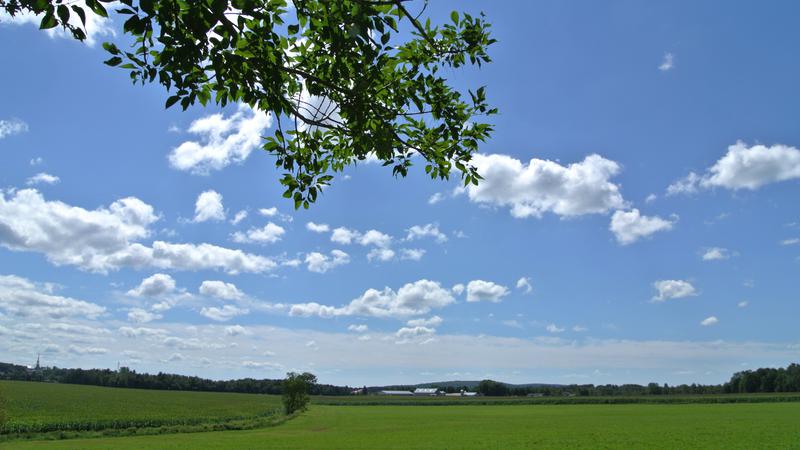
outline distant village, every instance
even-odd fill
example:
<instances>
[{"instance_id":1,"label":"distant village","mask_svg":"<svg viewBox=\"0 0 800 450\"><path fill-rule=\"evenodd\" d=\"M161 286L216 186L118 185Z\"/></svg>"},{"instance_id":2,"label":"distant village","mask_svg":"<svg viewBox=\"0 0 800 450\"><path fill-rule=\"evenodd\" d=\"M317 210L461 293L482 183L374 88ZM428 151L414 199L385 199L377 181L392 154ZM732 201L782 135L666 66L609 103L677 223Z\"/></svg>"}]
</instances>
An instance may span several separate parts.
<instances>
[{"instance_id":1,"label":"distant village","mask_svg":"<svg viewBox=\"0 0 800 450\"><path fill-rule=\"evenodd\" d=\"M471 397L479 395L477 392L470 392L463 389L458 392L448 393L437 388L417 388L413 391L407 390L385 390L379 391L380 395L395 396L438 396ZM353 394L363 394L363 389L356 389Z\"/></svg>"}]
</instances>

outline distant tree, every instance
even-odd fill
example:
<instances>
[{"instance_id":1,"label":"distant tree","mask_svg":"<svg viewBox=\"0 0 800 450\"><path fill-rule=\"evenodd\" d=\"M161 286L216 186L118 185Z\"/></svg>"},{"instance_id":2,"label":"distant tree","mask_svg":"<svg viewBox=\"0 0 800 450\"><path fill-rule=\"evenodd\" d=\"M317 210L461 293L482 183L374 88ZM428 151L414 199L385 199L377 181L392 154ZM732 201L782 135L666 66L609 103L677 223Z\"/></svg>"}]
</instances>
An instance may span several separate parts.
<instances>
[{"instance_id":1,"label":"distant tree","mask_svg":"<svg viewBox=\"0 0 800 450\"><path fill-rule=\"evenodd\" d=\"M300 374L291 371L283 382L283 403L286 414L291 414L305 410L309 401L309 392L312 386L316 383L317 379L315 375L307 372Z\"/></svg>"},{"instance_id":2,"label":"distant tree","mask_svg":"<svg viewBox=\"0 0 800 450\"><path fill-rule=\"evenodd\" d=\"M480 382L477 389L480 394L487 396L505 396L510 394L510 389L506 384L502 383L492 380L487 379Z\"/></svg>"},{"instance_id":3,"label":"distant tree","mask_svg":"<svg viewBox=\"0 0 800 450\"><path fill-rule=\"evenodd\" d=\"M414 155L418 155L430 178L448 179L452 169L458 172L466 185L481 180L470 159L494 129L483 118L498 112L488 104L483 87L465 92L457 89L447 79L456 68L491 62L486 50L493 43L485 17L452 11L449 22L437 25L422 17L426 4L412 13L408 8L409 0L118 0L0 0L0 9L10 15L29 13L41 15L40 29L62 28L80 40L86 39L85 25L88 14L104 17L114 14L124 19L123 30L131 39L123 44L104 43L110 57L105 64L126 70L134 83L160 83L167 91L166 107L177 103L184 109L196 103L244 103L264 114L272 113L277 125L272 136L267 137L262 148L276 157L276 166L283 170L284 196L305 209L344 167L371 157L392 168L394 176L406 176Z\"/></svg>"}]
</instances>

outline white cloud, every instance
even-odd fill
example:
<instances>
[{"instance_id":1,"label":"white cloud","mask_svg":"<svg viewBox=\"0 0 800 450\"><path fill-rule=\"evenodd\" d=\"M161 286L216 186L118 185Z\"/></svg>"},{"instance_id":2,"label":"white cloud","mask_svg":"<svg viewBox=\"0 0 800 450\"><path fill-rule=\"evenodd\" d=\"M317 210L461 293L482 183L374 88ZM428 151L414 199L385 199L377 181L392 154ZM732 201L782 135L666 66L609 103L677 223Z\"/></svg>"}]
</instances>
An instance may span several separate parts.
<instances>
[{"instance_id":1,"label":"white cloud","mask_svg":"<svg viewBox=\"0 0 800 450\"><path fill-rule=\"evenodd\" d=\"M225 334L230 336L248 335L252 333L244 327L240 325L234 325L232 326L225 327Z\"/></svg>"},{"instance_id":2,"label":"white cloud","mask_svg":"<svg viewBox=\"0 0 800 450\"><path fill-rule=\"evenodd\" d=\"M285 370L283 365L272 362L246 360L242 362L242 366L248 369L259 369L257 370L266 369L270 369L281 372Z\"/></svg>"},{"instance_id":3,"label":"white cloud","mask_svg":"<svg viewBox=\"0 0 800 450\"><path fill-rule=\"evenodd\" d=\"M533 292L533 288L530 281L530 278L526 277L522 277L517 281L516 286L516 288L524 291L525 294Z\"/></svg>"},{"instance_id":4,"label":"white cloud","mask_svg":"<svg viewBox=\"0 0 800 450\"><path fill-rule=\"evenodd\" d=\"M269 208L263 208L259 209L259 214L266 217L273 217L277 215L278 211L277 207L271 207Z\"/></svg>"},{"instance_id":5,"label":"white cloud","mask_svg":"<svg viewBox=\"0 0 800 450\"><path fill-rule=\"evenodd\" d=\"M425 225L415 225L407 230L407 235L405 239L409 241L430 237L441 243L446 242L448 239L446 235L439 230L438 225L429 223Z\"/></svg>"},{"instance_id":6,"label":"white cloud","mask_svg":"<svg viewBox=\"0 0 800 450\"><path fill-rule=\"evenodd\" d=\"M231 224L236 225L238 225L240 222L248 217L248 212L245 210L240 210L240 211L236 213L234 217L231 221Z\"/></svg>"},{"instance_id":7,"label":"white cloud","mask_svg":"<svg viewBox=\"0 0 800 450\"><path fill-rule=\"evenodd\" d=\"M198 174L206 175L213 170L220 170L233 163L242 163L260 143L263 130L270 127L272 123L272 116L267 113L251 109L248 105L240 104L236 113L226 118L222 113L213 114L193 121L187 132L200 136L199 141L187 141L182 143L170 153L169 158L170 163L173 168Z\"/></svg>"},{"instance_id":8,"label":"white cloud","mask_svg":"<svg viewBox=\"0 0 800 450\"><path fill-rule=\"evenodd\" d=\"M584 332L588 331L588 328L584 326L580 325L576 325L572 327L572 330L575 332Z\"/></svg>"},{"instance_id":9,"label":"white cloud","mask_svg":"<svg viewBox=\"0 0 800 450\"><path fill-rule=\"evenodd\" d=\"M789 238L791 239L786 239L781 241L780 244L784 246L787 246L800 244L800 238Z\"/></svg>"},{"instance_id":10,"label":"white cloud","mask_svg":"<svg viewBox=\"0 0 800 450\"><path fill-rule=\"evenodd\" d=\"M212 189L201 193L196 200L194 222L204 222L209 220L220 221L225 220L225 213L222 201L222 195Z\"/></svg>"},{"instance_id":11,"label":"white cloud","mask_svg":"<svg viewBox=\"0 0 800 450\"><path fill-rule=\"evenodd\" d=\"M353 240L358 238L360 234L356 231L343 227L338 227L332 231L331 237L331 241L343 245L347 245L351 244Z\"/></svg>"},{"instance_id":12,"label":"white cloud","mask_svg":"<svg viewBox=\"0 0 800 450\"><path fill-rule=\"evenodd\" d=\"M52 175L47 173L41 172L31 177L26 180L26 185L31 186L39 184L46 184L51 185L56 184L60 182L60 177Z\"/></svg>"},{"instance_id":13,"label":"white cloud","mask_svg":"<svg viewBox=\"0 0 800 450\"><path fill-rule=\"evenodd\" d=\"M451 290L456 296L460 295L464 292L465 288L464 284L458 283L451 288Z\"/></svg>"},{"instance_id":14,"label":"white cloud","mask_svg":"<svg viewBox=\"0 0 800 450\"><path fill-rule=\"evenodd\" d=\"M443 323L443 319L437 315L429 318L412 319L406 322L407 326L412 327L427 327L434 328L439 326Z\"/></svg>"},{"instance_id":15,"label":"white cloud","mask_svg":"<svg viewBox=\"0 0 800 450\"><path fill-rule=\"evenodd\" d=\"M438 203L444 200L445 196L441 193L437 192L430 196L428 200L428 204L433 205Z\"/></svg>"},{"instance_id":16,"label":"white cloud","mask_svg":"<svg viewBox=\"0 0 800 450\"><path fill-rule=\"evenodd\" d=\"M467 301L469 302L488 301L496 303L501 301L501 298L509 294L508 288L490 281L478 280L473 280L468 283L466 288L467 294Z\"/></svg>"},{"instance_id":17,"label":"white cloud","mask_svg":"<svg viewBox=\"0 0 800 450\"><path fill-rule=\"evenodd\" d=\"M350 324L347 329L354 332L359 333L363 333L368 331L368 326L365 324Z\"/></svg>"},{"instance_id":18,"label":"white cloud","mask_svg":"<svg viewBox=\"0 0 800 450\"><path fill-rule=\"evenodd\" d=\"M724 260L729 259L731 255L730 251L728 249L719 247L712 247L705 250L702 255L702 259L705 261Z\"/></svg>"},{"instance_id":19,"label":"white cloud","mask_svg":"<svg viewBox=\"0 0 800 450\"><path fill-rule=\"evenodd\" d=\"M232 234L233 241L239 243L262 243L260 244L274 243L280 241L285 232L284 228L271 222L261 228L252 228L245 232L236 232Z\"/></svg>"},{"instance_id":20,"label":"white cloud","mask_svg":"<svg viewBox=\"0 0 800 450\"><path fill-rule=\"evenodd\" d=\"M97 43L98 39L104 36L115 36L116 34L111 18L106 18L93 13L86 6L84 0L77 2L86 12L86 21L85 26L81 23L80 19L74 12L70 16L69 23L84 30L86 35L85 44L92 47ZM8 22L18 25L32 25L38 28L41 22L42 15L36 15L30 12L24 12L11 17L3 11L0 14L0 22ZM74 39L71 33L65 30L61 27L56 27L45 30L49 37L53 38L57 37L59 38ZM107 10L111 10L114 6L107 4L105 6Z\"/></svg>"},{"instance_id":21,"label":"white cloud","mask_svg":"<svg viewBox=\"0 0 800 450\"><path fill-rule=\"evenodd\" d=\"M391 249L387 248L374 248L370 250L367 256L368 261L378 260L383 262L392 260L395 256L395 252Z\"/></svg>"},{"instance_id":22,"label":"white cloud","mask_svg":"<svg viewBox=\"0 0 800 450\"><path fill-rule=\"evenodd\" d=\"M216 280L204 280L199 287L199 292L201 295L228 300L233 300L243 298L244 295L234 284Z\"/></svg>"},{"instance_id":23,"label":"white cloud","mask_svg":"<svg viewBox=\"0 0 800 450\"><path fill-rule=\"evenodd\" d=\"M28 127L27 123L17 119L12 119L8 120L0 120L0 139L17 134L20 134L28 131L29 127ZM2 13L0 13L0 18L3 18Z\"/></svg>"},{"instance_id":24,"label":"white cloud","mask_svg":"<svg viewBox=\"0 0 800 450\"><path fill-rule=\"evenodd\" d=\"M13 192L7 197L5 192L0 191L0 245L13 250L39 252L45 254L48 260L57 265L74 265L86 270L103 273L123 267L192 270L214 269L234 273L244 272L261 273L272 270L277 265L271 259L209 244L179 244L156 241L149 247L134 241L148 237L151 233L149 226L157 220L153 207L132 196L118 200L108 207L89 210L55 201L46 201L40 193L32 188Z\"/></svg>"},{"instance_id":25,"label":"white cloud","mask_svg":"<svg viewBox=\"0 0 800 450\"><path fill-rule=\"evenodd\" d=\"M561 327L559 327L555 324L551 323L546 326L546 330L551 333L560 333L565 331L565 328Z\"/></svg>"},{"instance_id":26,"label":"white cloud","mask_svg":"<svg viewBox=\"0 0 800 450\"><path fill-rule=\"evenodd\" d=\"M313 222L308 222L306 225L306 229L312 232L319 233L326 233L330 231L330 229L329 225L325 224L317 224Z\"/></svg>"},{"instance_id":27,"label":"white cloud","mask_svg":"<svg viewBox=\"0 0 800 450\"><path fill-rule=\"evenodd\" d=\"M383 248L387 248L391 245L392 237L388 235L377 230L372 229L361 235L358 238L358 243L364 246L370 246L370 245Z\"/></svg>"},{"instance_id":28,"label":"white cloud","mask_svg":"<svg viewBox=\"0 0 800 450\"><path fill-rule=\"evenodd\" d=\"M674 68L674 55L671 53L666 53L663 58L662 62L659 66L658 69L663 72L668 71Z\"/></svg>"},{"instance_id":29,"label":"white cloud","mask_svg":"<svg viewBox=\"0 0 800 450\"><path fill-rule=\"evenodd\" d=\"M658 302L662 302L671 299L678 299L697 295L696 289L690 282L682 280L661 280L654 282L653 286L658 291L657 295L652 298L653 301Z\"/></svg>"},{"instance_id":30,"label":"white cloud","mask_svg":"<svg viewBox=\"0 0 800 450\"><path fill-rule=\"evenodd\" d=\"M433 309L439 309L453 303L455 300L447 289L442 288L438 282L423 279L415 282L406 284L396 291L387 287L380 291L375 289L369 289L345 306L335 307L313 303L293 304L290 309L290 315L297 316L314 316L327 317L355 315L388 318L401 318L426 314Z\"/></svg>"},{"instance_id":31,"label":"white cloud","mask_svg":"<svg viewBox=\"0 0 800 450\"><path fill-rule=\"evenodd\" d=\"M426 250L422 249L404 248L400 250L401 255L400 258L406 260L418 261L422 259L426 252Z\"/></svg>"},{"instance_id":32,"label":"white cloud","mask_svg":"<svg viewBox=\"0 0 800 450\"><path fill-rule=\"evenodd\" d=\"M645 199L645 203L649 204L657 200L658 196L656 194L650 193Z\"/></svg>"},{"instance_id":33,"label":"white cloud","mask_svg":"<svg viewBox=\"0 0 800 450\"><path fill-rule=\"evenodd\" d=\"M129 311L127 316L129 321L136 323L145 323L160 319L163 317L159 314L150 312L146 310L139 308L131 308Z\"/></svg>"},{"instance_id":34,"label":"white cloud","mask_svg":"<svg viewBox=\"0 0 800 450\"><path fill-rule=\"evenodd\" d=\"M720 187L735 190L744 189L755 190L766 184L795 179L800 179L800 149L786 145L778 144L772 146L756 145L749 147L742 140L728 147L728 152L704 173L703 177L692 172L686 177L669 186L667 190L668 194L687 193L694 193L700 188L709 188Z\"/></svg>"},{"instance_id":35,"label":"white cloud","mask_svg":"<svg viewBox=\"0 0 800 450\"><path fill-rule=\"evenodd\" d=\"M709 326L716 325L719 321L716 316L711 316L701 321L701 325L704 326Z\"/></svg>"},{"instance_id":36,"label":"white cloud","mask_svg":"<svg viewBox=\"0 0 800 450\"><path fill-rule=\"evenodd\" d=\"M41 164L45 161L44 160L42 157L34 157L36 158L32 158L29 163L30 163L31 166L36 166Z\"/></svg>"},{"instance_id":37,"label":"white cloud","mask_svg":"<svg viewBox=\"0 0 800 450\"><path fill-rule=\"evenodd\" d=\"M240 308L233 305L225 305L221 308L217 307L203 307L200 312L200 314L210 319L217 321L227 321L238 316L248 314L249 310L245 308Z\"/></svg>"},{"instance_id":38,"label":"white cloud","mask_svg":"<svg viewBox=\"0 0 800 450\"><path fill-rule=\"evenodd\" d=\"M127 295L138 297L154 297L173 292L176 286L175 280L170 275L158 273L142 280L138 287L132 289L127 292Z\"/></svg>"},{"instance_id":39,"label":"white cloud","mask_svg":"<svg viewBox=\"0 0 800 450\"><path fill-rule=\"evenodd\" d=\"M9 315L24 317L36 317L59 318L71 316L79 316L95 318L105 313L105 308L89 302L68 297L59 296L54 294L52 285L46 284L37 284L25 278L13 275L0 275L0 310Z\"/></svg>"},{"instance_id":40,"label":"white cloud","mask_svg":"<svg viewBox=\"0 0 800 450\"><path fill-rule=\"evenodd\" d=\"M737 303L737 307L742 308L744 308L748 306L749 304L749 302L745 300Z\"/></svg>"},{"instance_id":41,"label":"white cloud","mask_svg":"<svg viewBox=\"0 0 800 450\"><path fill-rule=\"evenodd\" d=\"M565 166L553 161L533 159L527 164L508 156L495 154L487 155L474 155L472 162L484 179L477 186L471 185L465 189L471 201L484 204L508 206L513 216L518 218L539 217L548 211L563 217L569 217L597 213L605 213L611 210L627 207L617 185L609 180L620 172L619 164L595 154L587 156L583 161Z\"/></svg>"},{"instance_id":42,"label":"white cloud","mask_svg":"<svg viewBox=\"0 0 800 450\"><path fill-rule=\"evenodd\" d=\"M640 214L639 210L635 208L627 212L619 210L614 213L610 221L609 229L621 245L628 245L634 243L640 239L661 231L667 231L673 228L675 221L667 220L657 216L644 216Z\"/></svg>"},{"instance_id":43,"label":"white cloud","mask_svg":"<svg viewBox=\"0 0 800 450\"><path fill-rule=\"evenodd\" d=\"M331 250L330 256L317 252L308 253L305 258L305 262L309 271L319 273L324 273L338 266L346 264L350 262L350 258L348 254L338 249Z\"/></svg>"},{"instance_id":44,"label":"white cloud","mask_svg":"<svg viewBox=\"0 0 800 450\"><path fill-rule=\"evenodd\" d=\"M132 338L144 337L163 336L167 334L167 331L162 329L149 328L145 327L138 327L136 328L124 326L119 328L119 332L125 337Z\"/></svg>"}]
</instances>

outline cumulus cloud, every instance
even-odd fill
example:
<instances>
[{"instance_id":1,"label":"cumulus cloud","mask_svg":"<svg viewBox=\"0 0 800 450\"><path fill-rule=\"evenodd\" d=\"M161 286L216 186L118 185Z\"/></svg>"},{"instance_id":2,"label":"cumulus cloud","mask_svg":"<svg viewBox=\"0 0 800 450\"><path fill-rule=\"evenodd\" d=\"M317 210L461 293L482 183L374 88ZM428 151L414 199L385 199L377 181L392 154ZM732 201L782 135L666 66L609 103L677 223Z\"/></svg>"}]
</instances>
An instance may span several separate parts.
<instances>
[{"instance_id":1,"label":"cumulus cloud","mask_svg":"<svg viewBox=\"0 0 800 450\"><path fill-rule=\"evenodd\" d=\"M158 220L153 207L134 197L123 198L112 203L109 207L89 210L56 201L47 201L36 189L26 189L9 193L0 191L0 245L12 250L42 252L49 261L57 265L73 265L85 270L103 273L123 267L171 269L176 270L222 270L233 274L242 272L261 273L272 270L277 264L268 258L209 244L180 244L155 240L150 247L134 241L149 237L151 233L149 226Z\"/></svg>"},{"instance_id":2,"label":"cumulus cloud","mask_svg":"<svg viewBox=\"0 0 800 450\"><path fill-rule=\"evenodd\" d=\"M358 238L360 234L357 231L349 229L345 227L338 227L332 231L331 237L331 241L343 245L347 245L351 244L354 240Z\"/></svg>"},{"instance_id":3,"label":"cumulus cloud","mask_svg":"<svg viewBox=\"0 0 800 450\"><path fill-rule=\"evenodd\" d=\"M560 327L555 324L551 323L546 326L546 330L551 333L560 333L565 331L565 327Z\"/></svg>"},{"instance_id":4,"label":"cumulus cloud","mask_svg":"<svg viewBox=\"0 0 800 450\"><path fill-rule=\"evenodd\" d=\"M203 222L211 220L218 221L225 220L225 213L222 201L222 195L212 189L201 193L196 200L194 222Z\"/></svg>"},{"instance_id":5,"label":"cumulus cloud","mask_svg":"<svg viewBox=\"0 0 800 450\"><path fill-rule=\"evenodd\" d=\"M629 211L615 211L611 219L609 229L614 235L620 245L628 245L658 232L671 230L676 222L656 216L644 216L640 214L639 210L635 208Z\"/></svg>"},{"instance_id":6,"label":"cumulus cloud","mask_svg":"<svg viewBox=\"0 0 800 450\"><path fill-rule=\"evenodd\" d=\"M525 294L533 292L533 288L530 281L530 278L526 277L522 277L517 281L516 286L516 288L522 290Z\"/></svg>"},{"instance_id":7,"label":"cumulus cloud","mask_svg":"<svg viewBox=\"0 0 800 450\"><path fill-rule=\"evenodd\" d=\"M439 309L456 301L448 289L442 288L438 282L423 279L415 282L406 284L396 291L387 287L382 290L369 289L348 304L340 307L329 306L316 303L293 304L290 309L290 316L318 316L323 317L346 316L354 315L387 318L401 318L426 314L433 309Z\"/></svg>"},{"instance_id":8,"label":"cumulus cloud","mask_svg":"<svg viewBox=\"0 0 800 450\"><path fill-rule=\"evenodd\" d=\"M9 120L0 120L0 139L17 134L20 134L28 131L29 127L26 123L18 119L11 119ZM1 12L0 14L0 18L4 18Z\"/></svg>"},{"instance_id":9,"label":"cumulus cloud","mask_svg":"<svg viewBox=\"0 0 800 450\"><path fill-rule=\"evenodd\" d=\"M108 353L108 349L101 347L86 347L75 345L70 345L67 350L71 353L79 355L97 355L104 354Z\"/></svg>"},{"instance_id":10,"label":"cumulus cloud","mask_svg":"<svg viewBox=\"0 0 800 450\"><path fill-rule=\"evenodd\" d=\"M41 172L31 177L26 180L26 185L31 186L39 184L46 184L51 185L56 184L60 182L60 177L52 175L47 173Z\"/></svg>"},{"instance_id":11,"label":"cumulus cloud","mask_svg":"<svg viewBox=\"0 0 800 450\"><path fill-rule=\"evenodd\" d=\"M22 317L33 317L60 318L72 316L95 318L106 312L104 307L82 300L61 296L54 294L52 285L46 284L37 284L25 278L13 275L0 275L0 309L5 314Z\"/></svg>"},{"instance_id":12,"label":"cumulus cloud","mask_svg":"<svg viewBox=\"0 0 800 450\"><path fill-rule=\"evenodd\" d=\"M489 301L495 303L500 302L503 297L509 294L508 288L490 281L478 280L473 280L468 283L466 289L468 302Z\"/></svg>"},{"instance_id":13,"label":"cumulus cloud","mask_svg":"<svg viewBox=\"0 0 800 450\"><path fill-rule=\"evenodd\" d=\"M553 161L532 158L527 164L509 156L496 154L486 155L474 155L472 162L484 179L477 186L471 185L466 188L469 199L477 203L509 207L512 215L518 218L539 217L548 211L563 217L572 217L586 214L605 213L611 210L625 208L627 205L619 190L619 186L609 180L620 172L619 164L595 154L587 156L583 161L565 166Z\"/></svg>"},{"instance_id":14,"label":"cumulus cloud","mask_svg":"<svg viewBox=\"0 0 800 450\"><path fill-rule=\"evenodd\" d=\"M393 259L395 255L395 251L389 248L384 248L379 247L371 249L367 256L368 261L376 260L385 262Z\"/></svg>"},{"instance_id":15,"label":"cumulus cloud","mask_svg":"<svg viewBox=\"0 0 800 450\"><path fill-rule=\"evenodd\" d=\"M711 247L703 251L702 258L704 261L725 260L730 258L731 253L728 249L719 247Z\"/></svg>"},{"instance_id":16,"label":"cumulus cloud","mask_svg":"<svg viewBox=\"0 0 800 450\"><path fill-rule=\"evenodd\" d=\"M354 332L358 333L362 333L367 332L369 328L366 324L350 324L347 329Z\"/></svg>"},{"instance_id":17,"label":"cumulus cloud","mask_svg":"<svg viewBox=\"0 0 800 450\"><path fill-rule=\"evenodd\" d=\"M200 136L198 141L186 141L181 144L170 153L169 160L172 167L179 170L186 171L196 174L206 175L212 171L223 169L229 165L242 163L260 143L263 130L270 127L272 123L272 116L262 111L254 110L245 104L240 104L236 112L226 118L222 113L213 114L193 121L187 132Z\"/></svg>"},{"instance_id":18,"label":"cumulus cloud","mask_svg":"<svg viewBox=\"0 0 800 450\"><path fill-rule=\"evenodd\" d=\"M716 325L719 321L716 316L711 316L701 321L701 325L704 326L709 326Z\"/></svg>"},{"instance_id":19,"label":"cumulus cloud","mask_svg":"<svg viewBox=\"0 0 800 450\"><path fill-rule=\"evenodd\" d=\"M173 292L176 286L175 280L168 274L157 273L142 280L140 284L135 288L128 291L127 295L138 297L154 297Z\"/></svg>"},{"instance_id":20,"label":"cumulus cloud","mask_svg":"<svg viewBox=\"0 0 800 450\"><path fill-rule=\"evenodd\" d=\"M413 327L404 327L399 329L395 334L397 339L396 343L400 344L404 344L412 342L426 343L430 342L432 336L435 334L436 330L432 328L421 326L417 326Z\"/></svg>"},{"instance_id":21,"label":"cumulus cloud","mask_svg":"<svg viewBox=\"0 0 800 450\"><path fill-rule=\"evenodd\" d=\"M430 223L423 225L415 225L409 228L407 231L406 241L411 241L429 237L435 239L439 243L446 242L448 239L446 235L440 231L437 224Z\"/></svg>"},{"instance_id":22,"label":"cumulus cloud","mask_svg":"<svg viewBox=\"0 0 800 450\"><path fill-rule=\"evenodd\" d=\"M388 235L377 230L372 229L357 237L358 243L364 246L374 246L384 248L389 247L392 241L392 237Z\"/></svg>"},{"instance_id":23,"label":"cumulus cloud","mask_svg":"<svg viewBox=\"0 0 800 450\"><path fill-rule=\"evenodd\" d=\"M465 288L464 284L458 283L451 288L451 290L456 296L460 295L464 292Z\"/></svg>"},{"instance_id":24,"label":"cumulus cloud","mask_svg":"<svg viewBox=\"0 0 800 450\"><path fill-rule=\"evenodd\" d=\"M284 228L271 222L260 228L252 228L245 232L236 232L232 234L233 241L239 243L258 243L265 244L274 243L280 241L285 232Z\"/></svg>"},{"instance_id":25,"label":"cumulus cloud","mask_svg":"<svg viewBox=\"0 0 800 450\"><path fill-rule=\"evenodd\" d=\"M199 292L201 295L228 300L236 300L244 297L244 295L234 284L216 280L204 280L199 287Z\"/></svg>"},{"instance_id":26,"label":"cumulus cloud","mask_svg":"<svg viewBox=\"0 0 800 450\"><path fill-rule=\"evenodd\" d=\"M312 222L308 222L306 225L307 230L317 233L326 233L330 231L330 229L329 225L325 224L319 224Z\"/></svg>"},{"instance_id":27,"label":"cumulus cloud","mask_svg":"<svg viewBox=\"0 0 800 450\"><path fill-rule=\"evenodd\" d=\"M796 179L800 179L800 149L785 145L779 144L768 146L758 144L749 147L741 140L728 147L728 152L712 166L701 176L693 172L683 179L679 180L668 187L667 194L688 193L696 192L700 188L712 188L719 187L734 190L744 189L755 190L767 184Z\"/></svg>"},{"instance_id":28,"label":"cumulus cloud","mask_svg":"<svg viewBox=\"0 0 800 450\"><path fill-rule=\"evenodd\" d=\"M657 291L657 295L652 298L653 302L662 302L667 300L683 298L697 295L696 289L690 282L682 280L661 280L654 282L653 286Z\"/></svg>"},{"instance_id":29,"label":"cumulus cloud","mask_svg":"<svg viewBox=\"0 0 800 450\"><path fill-rule=\"evenodd\" d=\"M335 249L330 252L330 256L317 252L308 253L305 258L305 262L309 271L319 273L324 273L338 266L350 263L350 258L347 253L337 249Z\"/></svg>"},{"instance_id":30,"label":"cumulus cloud","mask_svg":"<svg viewBox=\"0 0 800 450\"><path fill-rule=\"evenodd\" d=\"M245 308L241 308L233 305L225 305L221 308L217 307L203 307L200 312L200 314L210 319L217 321L227 321L238 316L248 314L249 310Z\"/></svg>"}]
</instances>

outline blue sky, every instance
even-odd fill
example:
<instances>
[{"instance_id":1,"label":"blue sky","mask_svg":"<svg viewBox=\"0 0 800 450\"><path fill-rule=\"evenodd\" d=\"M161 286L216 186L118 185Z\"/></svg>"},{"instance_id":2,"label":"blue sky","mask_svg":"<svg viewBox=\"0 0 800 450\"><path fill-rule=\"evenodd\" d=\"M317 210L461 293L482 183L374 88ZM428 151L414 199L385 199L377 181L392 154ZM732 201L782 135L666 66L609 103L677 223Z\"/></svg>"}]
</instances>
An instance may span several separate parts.
<instances>
[{"instance_id":1,"label":"blue sky","mask_svg":"<svg viewBox=\"0 0 800 450\"><path fill-rule=\"evenodd\" d=\"M431 182L419 170L399 181L387 169L368 163L346 170L309 211L296 211L282 197L273 159L258 149L259 136L270 132L271 118L242 107L163 110L165 95L159 86L132 87L125 73L106 67L99 43L111 37L118 23L94 23L91 46L0 18L0 53L4 57L0 115L0 360L30 365L40 351L44 363L73 367L114 367L118 362L143 371L164 371L220 378L279 377L288 370L311 370L324 382L355 385L491 378L512 382L601 383L718 383L741 369L785 365L800 358L796 319L800 313L797 283L800 252L800 129L797 124L800 31L792 21L800 12L793 2L778 2L768 8L724 2L674 2L666 6L631 2L436 2L427 10L434 21L447 21L451 9L486 12L498 42L490 49L494 62L478 70L454 71L448 75L459 89L486 85L490 101L500 109L494 134L474 160L486 180L479 187L460 191L457 183Z\"/></svg>"}]
</instances>

